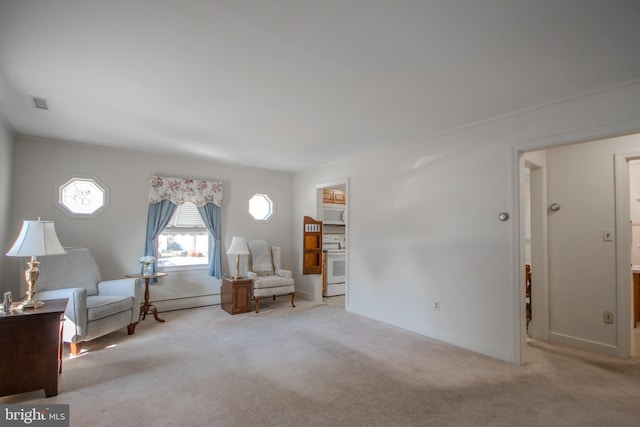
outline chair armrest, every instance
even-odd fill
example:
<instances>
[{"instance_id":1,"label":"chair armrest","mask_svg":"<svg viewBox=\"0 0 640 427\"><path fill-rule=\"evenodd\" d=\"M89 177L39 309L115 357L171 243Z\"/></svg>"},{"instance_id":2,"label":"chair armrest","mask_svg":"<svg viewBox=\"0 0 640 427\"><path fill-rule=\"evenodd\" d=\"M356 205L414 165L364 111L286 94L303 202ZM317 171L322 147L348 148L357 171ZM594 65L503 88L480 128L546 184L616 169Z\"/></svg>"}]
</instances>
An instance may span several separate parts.
<instances>
[{"instance_id":1,"label":"chair armrest","mask_svg":"<svg viewBox=\"0 0 640 427\"><path fill-rule=\"evenodd\" d=\"M88 318L87 305L87 292L86 288L70 288L42 291L37 292L37 297L42 300L51 299L68 298L67 308L66 306L65 316L67 320L64 331L65 339L72 340L66 337L78 337L77 341L81 341L86 334ZM77 342L74 338L71 342Z\"/></svg>"},{"instance_id":2,"label":"chair armrest","mask_svg":"<svg viewBox=\"0 0 640 427\"><path fill-rule=\"evenodd\" d=\"M123 279L109 280L102 281L97 284L98 288L98 294L104 296L122 296L120 295L135 296L136 294L136 286L137 282L142 282L138 279L130 278Z\"/></svg>"},{"instance_id":3,"label":"chair armrest","mask_svg":"<svg viewBox=\"0 0 640 427\"><path fill-rule=\"evenodd\" d=\"M275 269L275 274L280 277L287 278L292 278L292 272L291 270L279 269Z\"/></svg>"},{"instance_id":4,"label":"chair armrest","mask_svg":"<svg viewBox=\"0 0 640 427\"><path fill-rule=\"evenodd\" d=\"M139 312L138 307L140 307L144 292L144 285L141 279L126 278L124 279L119 279L102 281L98 283L98 291L99 295L116 296L124 295L133 297L133 307L131 323L136 323L139 316Z\"/></svg>"},{"instance_id":5,"label":"chair armrest","mask_svg":"<svg viewBox=\"0 0 640 427\"><path fill-rule=\"evenodd\" d=\"M247 272L247 277L253 280L256 280L258 277L257 273L253 272Z\"/></svg>"}]
</instances>

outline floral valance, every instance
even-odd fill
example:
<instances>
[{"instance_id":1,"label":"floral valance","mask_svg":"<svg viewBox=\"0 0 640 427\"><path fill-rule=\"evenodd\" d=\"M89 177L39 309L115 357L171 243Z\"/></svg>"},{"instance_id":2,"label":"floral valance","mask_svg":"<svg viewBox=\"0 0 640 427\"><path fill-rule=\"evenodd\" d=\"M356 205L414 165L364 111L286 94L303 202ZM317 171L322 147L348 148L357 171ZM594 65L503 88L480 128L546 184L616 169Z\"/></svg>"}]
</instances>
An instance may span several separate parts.
<instances>
[{"instance_id":1,"label":"floral valance","mask_svg":"<svg viewBox=\"0 0 640 427\"><path fill-rule=\"evenodd\" d=\"M212 203L218 206L222 206L223 198L223 190L222 183L210 181L157 176L150 176L150 182L149 203L157 203L166 199L177 205L181 205L188 201L198 206L203 206L208 203Z\"/></svg>"}]
</instances>

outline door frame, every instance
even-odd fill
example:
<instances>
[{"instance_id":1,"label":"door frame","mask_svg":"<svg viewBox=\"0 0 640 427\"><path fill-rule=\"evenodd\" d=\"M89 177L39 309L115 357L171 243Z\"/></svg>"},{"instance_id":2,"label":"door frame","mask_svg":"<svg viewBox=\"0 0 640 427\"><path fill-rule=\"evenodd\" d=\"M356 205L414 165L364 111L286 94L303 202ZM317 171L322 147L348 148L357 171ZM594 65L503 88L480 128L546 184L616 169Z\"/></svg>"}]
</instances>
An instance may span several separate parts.
<instances>
[{"instance_id":1,"label":"door frame","mask_svg":"<svg viewBox=\"0 0 640 427\"><path fill-rule=\"evenodd\" d=\"M633 321L632 310L633 303L631 261L631 243L630 190L629 161L640 159L640 151L626 153L617 153L614 157L616 226L615 230L616 236L616 289L617 293L616 304L617 320L616 327L616 342L621 357L631 357L632 325Z\"/></svg>"},{"instance_id":2,"label":"door frame","mask_svg":"<svg viewBox=\"0 0 640 427\"><path fill-rule=\"evenodd\" d=\"M349 278L349 253L351 249L350 237L349 214L349 210L351 196L350 183L350 179L348 177L315 185L315 198L316 204L315 208L316 216L323 206L322 197L322 189L344 185L346 194L344 219L345 221L345 236L348 243L347 244L345 256L346 262L346 270L345 272L347 285L345 291L345 310L349 310L349 297L350 293ZM322 300L322 286L320 282L320 300Z\"/></svg>"},{"instance_id":3,"label":"door frame","mask_svg":"<svg viewBox=\"0 0 640 427\"><path fill-rule=\"evenodd\" d=\"M548 226L546 164L541 164L533 160L524 159L524 167L530 169L531 219L531 248L532 282L531 287L532 321L529 327L531 338L549 341L549 315L548 240ZM523 316L524 327L526 332L526 316Z\"/></svg>"},{"instance_id":4,"label":"door frame","mask_svg":"<svg viewBox=\"0 0 640 427\"><path fill-rule=\"evenodd\" d=\"M526 363L523 357L526 346L526 334L522 327L525 315L524 306L525 290L524 285L524 270L521 266L521 262L524 258L524 242L520 234L521 227L520 186L520 160L523 153L618 137L640 133L640 119L636 119L579 131L565 133L528 141L515 142L511 145L512 207L513 217L512 232L515 255L512 259L512 305L513 309L512 340L512 363L520 365ZM623 250L624 245L629 241L626 230L629 220L629 211L624 208L629 205L628 159L633 158L640 153L629 153L627 154L615 154L614 164L616 224L616 310L618 319L616 319L616 354L620 357L628 357L630 353L631 336L630 323L631 307L628 303L631 296L631 287L623 285L625 274L630 274L630 249ZM626 201L620 194L627 194ZM625 187L627 192L623 193Z\"/></svg>"}]
</instances>

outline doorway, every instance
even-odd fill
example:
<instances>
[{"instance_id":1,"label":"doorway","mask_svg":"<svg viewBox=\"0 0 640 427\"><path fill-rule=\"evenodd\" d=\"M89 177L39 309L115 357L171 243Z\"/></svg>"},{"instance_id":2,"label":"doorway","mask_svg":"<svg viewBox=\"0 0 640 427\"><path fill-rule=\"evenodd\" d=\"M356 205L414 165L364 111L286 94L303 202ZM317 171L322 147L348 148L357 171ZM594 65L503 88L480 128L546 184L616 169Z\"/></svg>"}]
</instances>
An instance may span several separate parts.
<instances>
[{"instance_id":1,"label":"doorway","mask_svg":"<svg viewBox=\"0 0 640 427\"><path fill-rule=\"evenodd\" d=\"M532 320L527 335L525 315L524 267L526 256L525 245L526 207L521 196L519 204L520 252L518 268L518 302L520 306L520 363L526 361L526 338L531 337L598 353L621 357L640 354L634 320L633 285L631 268L633 252L639 245L632 242L634 232L640 237L640 219L631 221L633 203L640 210L640 180L630 177L630 165L640 159L640 135L635 134L607 139L600 139L570 146L556 146L542 150L518 153L520 192L525 185L524 170L529 169L529 190L533 195L535 182L541 183L542 192L538 204L531 195ZM534 258L535 236L540 236L542 243L542 267L547 266L541 273ZM535 231L534 211L541 215L540 232ZM581 305L572 303L576 295L580 296ZM546 157L531 158L537 153L545 153ZM553 248L553 258L549 251L544 252L546 247ZM541 290L536 286L542 281Z\"/></svg>"},{"instance_id":2,"label":"doorway","mask_svg":"<svg viewBox=\"0 0 640 427\"><path fill-rule=\"evenodd\" d=\"M527 339L549 340L548 281L548 259L547 218L549 212L547 208L546 173L546 151L542 150L522 154L520 161L520 220L521 228L520 233L523 249L520 262L523 304L524 308L522 317L521 332ZM523 351L523 358L526 362L526 351Z\"/></svg>"},{"instance_id":3,"label":"doorway","mask_svg":"<svg viewBox=\"0 0 640 427\"><path fill-rule=\"evenodd\" d=\"M629 199L630 237L631 241L630 250L630 255L632 275L631 287L632 299L631 310L632 316L630 353L632 357L640 358L640 159L628 159L629 181Z\"/></svg>"},{"instance_id":4,"label":"doorway","mask_svg":"<svg viewBox=\"0 0 640 427\"><path fill-rule=\"evenodd\" d=\"M316 203L317 219L322 221L322 240L323 244L321 292L323 301L333 306L348 308L349 283L348 278L348 251L349 247L348 230L348 201L350 196L348 186L348 179L316 185Z\"/></svg>"}]
</instances>

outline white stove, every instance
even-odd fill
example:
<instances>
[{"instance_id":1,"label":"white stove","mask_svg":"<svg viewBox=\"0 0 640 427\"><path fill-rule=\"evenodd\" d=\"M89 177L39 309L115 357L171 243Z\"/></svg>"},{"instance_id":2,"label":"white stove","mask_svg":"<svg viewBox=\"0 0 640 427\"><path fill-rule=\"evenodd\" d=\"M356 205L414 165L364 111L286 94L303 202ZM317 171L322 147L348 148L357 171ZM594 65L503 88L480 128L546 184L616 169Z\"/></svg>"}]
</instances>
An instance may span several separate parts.
<instances>
[{"instance_id":1,"label":"white stove","mask_svg":"<svg viewBox=\"0 0 640 427\"><path fill-rule=\"evenodd\" d=\"M323 237L323 250L326 254L326 271L325 269L326 285L323 292L323 296L332 296L345 294L346 288L346 239L344 234L325 234Z\"/></svg>"}]
</instances>

